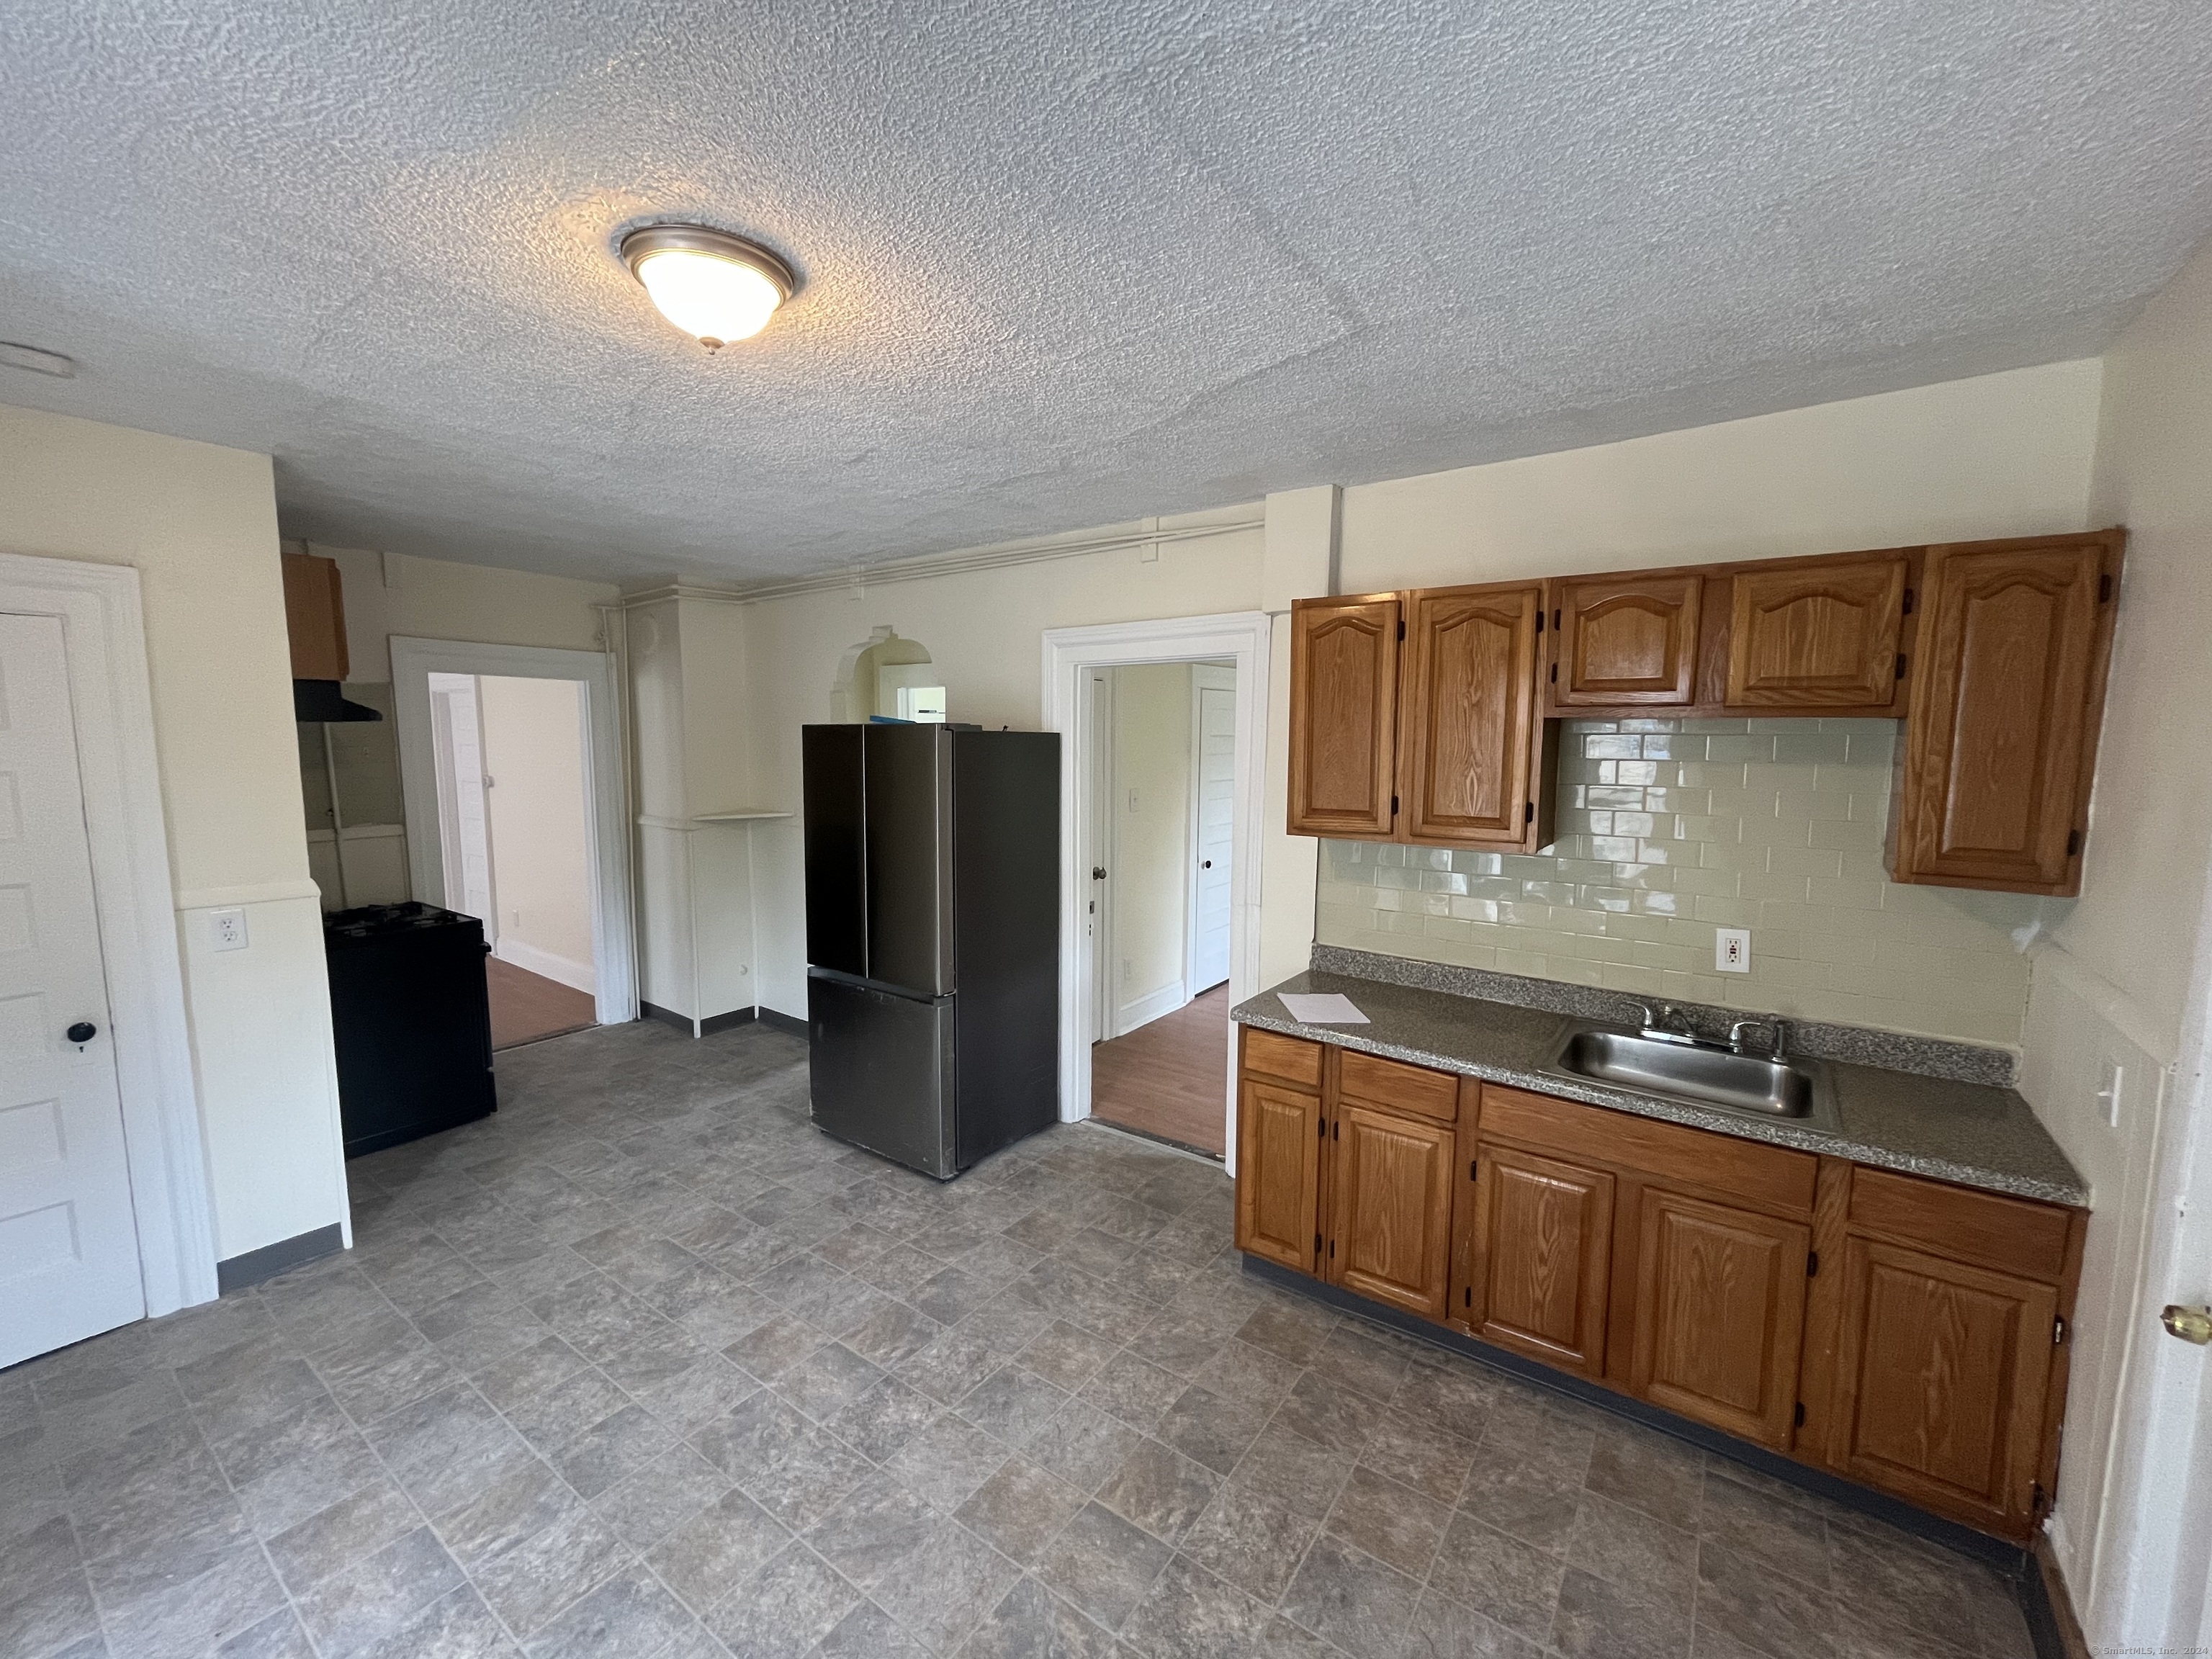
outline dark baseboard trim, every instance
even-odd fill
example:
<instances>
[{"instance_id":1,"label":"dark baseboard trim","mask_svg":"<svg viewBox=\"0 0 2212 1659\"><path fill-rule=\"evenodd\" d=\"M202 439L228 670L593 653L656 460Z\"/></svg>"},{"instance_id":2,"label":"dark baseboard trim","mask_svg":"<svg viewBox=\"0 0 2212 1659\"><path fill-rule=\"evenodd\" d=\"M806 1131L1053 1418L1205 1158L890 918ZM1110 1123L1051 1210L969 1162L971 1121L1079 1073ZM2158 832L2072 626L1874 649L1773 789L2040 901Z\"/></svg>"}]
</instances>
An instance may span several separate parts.
<instances>
[{"instance_id":1,"label":"dark baseboard trim","mask_svg":"<svg viewBox=\"0 0 2212 1659\"><path fill-rule=\"evenodd\" d=\"M2039 1537L2033 1554L2033 1563L2021 1586L2021 1604L2039 1659L2089 1659L2090 1652L2063 1577L2047 1537Z\"/></svg>"},{"instance_id":2,"label":"dark baseboard trim","mask_svg":"<svg viewBox=\"0 0 2212 1659\"><path fill-rule=\"evenodd\" d=\"M709 1017L698 1023L697 1036L704 1037L751 1022L763 1011L748 1006ZM693 1035L694 1022L691 1018L642 1000L640 1005L641 1017L665 1023L689 1036ZM803 1034L804 1024L800 1023L799 1028ZM775 1016L778 1020L785 1017Z\"/></svg>"},{"instance_id":3,"label":"dark baseboard trim","mask_svg":"<svg viewBox=\"0 0 2212 1659\"><path fill-rule=\"evenodd\" d=\"M1928 1513L1888 1496L1791 1460L1682 1417L1267 1261L1245 1254L1243 1269L1248 1275L1371 1321L1568 1397L1687 1442L1759 1473L1997 1568L2021 1586L2035 1576L2032 1557L2019 1547ZM2038 1659L2060 1659L2039 1652Z\"/></svg>"},{"instance_id":4,"label":"dark baseboard trim","mask_svg":"<svg viewBox=\"0 0 2212 1659\"><path fill-rule=\"evenodd\" d=\"M337 1223L326 1225L217 1262L219 1291L225 1293L251 1286L292 1268L333 1253L343 1248L342 1229Z\"/></svg>"},{"instance_id":5,"label":"dark baseboard trim","mask_svg":"<svg viewBox=\"0 0 2212 1659\"><path fill-rule=\"evenodd\" d=\"M762 1006L757 1010L758 1021L770 1028L802 1039L809 1036L808 1025L805 1019Z\"/></svg>"}]
</instances>

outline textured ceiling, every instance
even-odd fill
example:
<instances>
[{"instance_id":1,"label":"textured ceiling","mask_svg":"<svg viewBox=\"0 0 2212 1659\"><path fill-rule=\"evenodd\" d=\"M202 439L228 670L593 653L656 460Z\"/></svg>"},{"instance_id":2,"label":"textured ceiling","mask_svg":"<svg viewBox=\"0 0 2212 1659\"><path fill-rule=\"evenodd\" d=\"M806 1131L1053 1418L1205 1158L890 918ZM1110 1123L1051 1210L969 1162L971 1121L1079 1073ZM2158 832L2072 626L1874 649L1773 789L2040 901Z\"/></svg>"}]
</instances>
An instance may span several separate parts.
<instances>
[{"instance_id":1,"label":"textured ceiling","mask_svg":"<svg viewBox=\"0 0 2212 1659\"><path fill-rule=\"evenodd\" d=\"M2212 226L2212 33L2201 0L1530 0L1515 3L1170 3L1133 0L744 6L708 0L10 0L0 9L0 335L77 356L74 382L0 368L0 398L274 453L286 530L328 541L617 578L793 573L1250 498L1271 488L1409 474L2096 351ZM762 237L790 256L805 286L763 336L711 358L660 322L611 252L621 228L653 218L694 217Z\"/></svg>"}]
</instances>

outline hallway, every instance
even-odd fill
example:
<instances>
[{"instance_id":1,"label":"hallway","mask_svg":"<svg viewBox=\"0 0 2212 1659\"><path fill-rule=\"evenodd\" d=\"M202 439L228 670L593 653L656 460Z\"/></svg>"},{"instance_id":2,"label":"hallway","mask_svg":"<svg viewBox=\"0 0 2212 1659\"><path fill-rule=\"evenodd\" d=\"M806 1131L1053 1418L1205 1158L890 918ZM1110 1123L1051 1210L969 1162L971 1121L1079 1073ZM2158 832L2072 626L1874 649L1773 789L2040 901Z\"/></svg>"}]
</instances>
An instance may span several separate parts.
<instances>
[{"instance_id":1,"label":"hallway","mask_svg":"<svg viewBox=\"0 0 2212 1659\"><path fill-rule=\"evenodd\" d=\"M1218 1159L1224 1157L1230 1031L1228 986L1224 983L1131 1033L1092 1048L1092 1114L1097 1120Z\"/></svg>"}]
</instances>

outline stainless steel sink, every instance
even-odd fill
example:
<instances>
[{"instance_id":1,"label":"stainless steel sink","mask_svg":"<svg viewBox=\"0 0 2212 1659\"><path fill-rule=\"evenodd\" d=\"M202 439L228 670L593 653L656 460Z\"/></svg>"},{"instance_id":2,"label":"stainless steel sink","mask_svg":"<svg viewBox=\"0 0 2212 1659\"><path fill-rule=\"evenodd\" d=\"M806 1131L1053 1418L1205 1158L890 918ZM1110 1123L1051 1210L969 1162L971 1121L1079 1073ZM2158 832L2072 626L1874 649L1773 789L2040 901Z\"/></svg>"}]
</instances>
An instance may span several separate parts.
<instances>
[{"instance_id":1,"label":"stainless steel sink","mask_svg":"<svg viewBox=\"0 0 2212 1659\"><path fill-rule=\"evenodd\" d=\"M1540 1069L1550 1074L1753 1116L1804 1120L1834 1127L1832 1091L1826 1066L1817 1060L1794 1059L1780 1061L1705 1044L1674 1042L1615 1028L1570 1023Z\"/></svg>"}]
</instances>

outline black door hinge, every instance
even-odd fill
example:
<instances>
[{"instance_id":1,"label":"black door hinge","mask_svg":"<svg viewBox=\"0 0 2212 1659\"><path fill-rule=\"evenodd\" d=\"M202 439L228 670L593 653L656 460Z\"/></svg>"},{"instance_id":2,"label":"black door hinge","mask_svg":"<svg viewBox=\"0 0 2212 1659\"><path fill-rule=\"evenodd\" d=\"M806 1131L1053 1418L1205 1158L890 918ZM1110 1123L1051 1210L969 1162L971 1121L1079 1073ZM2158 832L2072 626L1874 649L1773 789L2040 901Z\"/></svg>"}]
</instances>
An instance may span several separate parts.
<instances>
[{"instance_id":1,"label":"black door hinge","mask_svg":"<svg viewBox=\"0 0 2212 1659\"><path fill-rule=\"evenodd\" d=\"M1332 1140L1340 1140L1340 1120L1333 1126L1331 1137Z\"/></svg>"},{"instance_id":2,"label":"black door hinge","mask_svg":"<svg viewBox=\"0 0 2212 1659\"><path fill-rule=\"evenodd\" d=\"M2107 574L2100 575L2099 594L2099 604L2108 603L2112 598L2112 577Z\"/></svg>"},{"instance_id":3,"label":"black door hinge","mask_svg":"<svg viewBox=\"0 0 2212 1659\"><path fill-rule=\"evenodd\" d=\"M1820 1265L1820 1258L1817 1251L1808 1252L1806 1271L1807 1276L1810 1278L1817 1275Z\"/></svg>"},{"instance_id":4,"label":"black door hinge","mask_svg":"<svg viewBox=\"0 0 2212 1659\"><path fill-rule=\"evenodd\" d=\"M1401 620L1396 624L1396 636L1398 640L1402 641L1407 636L1407 630L1405 623Z\"/></svg>"},{"instance_id":5,"label":"black door hinge","mask_svg":"<svg viewBox=\"0 0 2212 1659\"><path fill-rule=\"evenodd\" d=\"M1900 681L1905 677L1907 670L1907 656L1904 653L1898 653L1895 659L1894 678Z\"/></svg>"},{"instance_id":6,"label":"black door hinge","mask_svg":"<svg viewBox=\"0 0 2212 1659\"><path fill-rule=\"evenodd\" d=\"M1471 1309L1471 1285L1463 1288L1463 1306L1467 1307Z\"/></svg>"},{"instance_id":7,"label":"black door hinge","mask_svg":"<svg viewBox=\"0 0 2212 1659\"><path fill-rule=\"evenodd\" d=\"M1469 1164L1469 1173L1468 1179L1472 1182L1476 1180L1480 1160L1471 1159Z\"/></svg>"},{"instance_id":8,"label":"black door hinge","mask_svg":"<svg viewBox=\"0 0 2212 1659\"><path fill-rule=\"evenodd\" d=\"M1314 1249L1317 1256L1322 1250L1323 1244L1322 1234L1316 1232Z\"/></svg>"},{"instance_id":9,"label":"black door hinge","mask_svg":"<svg viewBox=\"0 0 2212 1659\"><path fill-rule=\"evenodd\" d=\"M1317 1127L1320 1139L1323 1140L1327 1140L1328 1134L1328 1122L1325 1118L1319 1121ZM1320 1243L1317 1238L1316 1249Z\"/></svg>"},{"instance_id":10,"label":"black door hinge","mask_svg":"<svg viewBox=\"0 0 2212 1659\"><path fill-rule=\"evenodd\" d=\"M1395 793L1391 798L1391 811L1394 816L1400 811L1400 797Z\"/></svg>"},{"instance_id":11,"label":"black door hinge","mask_svg":"<svg viewBox=\"0 0 2212 1659\"><path fill-rule=\"evenodd\" d=\"M1533 823L1535 812L1534 802L1524 802L1524 823Z\"/></svg>"},{"instance_id":12,"label":"black door hinge","mask_svg":"<svg viewBox=\"0 0 2212 1659\"><path fill-rule=\"evenodd\" d=\"M1795 1425L1802 1427L1806 1421L1806 1409L1803 1402L1800 1401L1796 1403L1794 1419Z\"/></svg>"},{"instance_id":13,"label":"black door hinge","mask_svg":"<svg viewBox=\"0 0 2212 1659\"><path fill-rule=\"evenodd\" d=\"M2067 1322L2062 1315L2054 1318L2052 1342L2054 1346L2063 1346L2067 1338L2068 1331Z\"/></svg>"},{"instance_id":14,"label":"black door hinge","mask_svg":"<svg viewBox=\"0 0 2212 1659\"><path fill-rule=\"evenodd\" d=\"M1540 607L1536 614L1535 623L1536 626L1536 632L1540 635L1544 631L1546 622L1546 617L1544 611Z\"/></svg>"},{"instance_id":15,"label":"black door hinge","mask_svg":"<svg viewBox=\"0 0 2212 1659\"><path fill-rule=\"evenodd\" d=\"M1908 586L1904 592L1901 614L1909 616L1913 612L1915 599L1914 590Z\"/></svg>"},{"instance_id":16,"label":"black door hinge","mask_svg":"<svg viewBox=\"0 0 2212 1659\"><path fill-rule=\"evenodd\" d=\"M2066 846L2066 856L2071 858L2078 855L2081 850L2081 831L2077 830L2069 830Z\"/></svg>"},{"instance_id":17,"label":"black door hinge","mask_svg":"<svg viewBox=\"0 0 2212 1659\"><path fill-rule=\"evenodd\" d=\"M2045 1514L2048 1503L2047 1496L2040 1481L2032 1484L2031 1493L2032 1515L2039 1518Z\"/></svg>"},{"instance_id":18,"label":"black door hinge","mask_svg":"<svg viewBox=\"0 0 2212 1659\"><path fill-rule=\"evenodd\" d=\"M1332 1238L1328 1243L1328 1252L1329 1259L1333 1261L1335 1254L1335 1241Z\"/></svg>"},{"instance_id":19,"label":"black door hinge","mask_svg":"<svg viewBox=\"0 0 2212 1659\"><path fill-rule=\"evenodd\" d=\"M1554 608L1552 614L1553 628L1555 631L1561 626L1561 611L1558 608Z\"/></svg>"},{"instance_id":20,"label":"black door hinge","mask_svg":"<svg viewBox=\"0 0 2212 1659\"><path fill-rule=\"evenodd\" d=\"M1557 684L1557 664L1555 662L1550 665L1549 678L1551 683Z\"/></svg>"}]
</instances>

